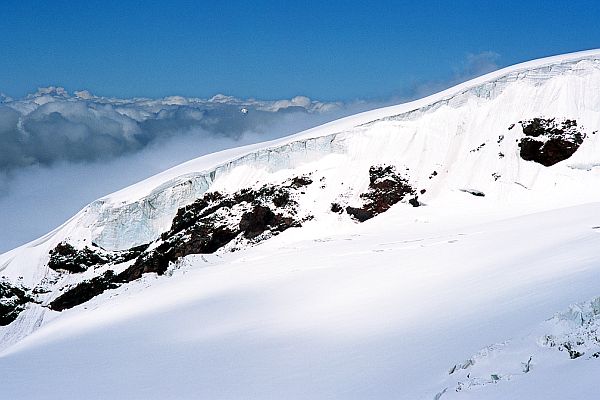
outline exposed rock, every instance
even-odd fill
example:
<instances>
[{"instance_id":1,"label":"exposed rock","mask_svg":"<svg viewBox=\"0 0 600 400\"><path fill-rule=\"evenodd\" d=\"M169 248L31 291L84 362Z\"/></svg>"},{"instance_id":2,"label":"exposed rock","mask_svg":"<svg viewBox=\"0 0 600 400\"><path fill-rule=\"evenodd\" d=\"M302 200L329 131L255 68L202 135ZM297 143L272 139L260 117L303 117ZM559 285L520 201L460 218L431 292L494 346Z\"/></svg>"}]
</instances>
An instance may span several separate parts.
<instances>
[{"instance_id":1,"label":"exposed rock","mask_svg":"<svg viewBox=\"0 0 600 400\"><path fill-rule=\"evenodd\" d=\"M548 119L538 118L534 119L520 122L526 137L521 139L519 143L521 158L527 161L533 161L546 166L551 166L572 156L582 143L587 134L579 128L575 120L567 119L558 123L555 118Z\"/></svg>"},{"instance_id":2,"label":"exposed rock","mask_svg":"<svg viewBox=\"0 0 600 400\"><path fill-rule=\"evenodd\" d=\"M478 190L474 189L460 189L460 191L479 197L484 197L485 195L484 193Z\"/></svg>"},{"instance_id":3,"label":"exposed rock","mask_svg":"<svg viewBox=\"0 0 600 400\"><path fill-rule=\"evenodd\" d=\"M314 181L307 176L302 176L300 177L294 177L291 182L290 186L294 188L298 188L310 185Z\"/></svg>"},{"instance_id":4,"label":"exposed rock","mask_svg":"<svg viewBox=\"0 0 600 400\"><path fill-rule=\"evenodd\" d=\"M301 222L311 217L301 218L297 216L297 204L293 197L296 190L313 182L306 177L294 178L288 186L265 185L257 189L247 188L230 195L215 192L207 193L190 205L180 208L174 218L170 229L162 234L155 247L148 250L149 245L138 246L123 252L113 252L102 257L103 262L121 263L135 259L134 263L116 276L111 270L101 276L81 283L55 299L49 306L54 310L60 311L83 303L107 290L137 279L148 273L165 274L170 264L187 255L213 253L235 240L244 240L249 243L255 243L293 227L301 226ZM65 254L75 257L79 254L67 243Z\"/></svg>"},{"instance_id":5,"label":"exposed rock","mask_svg":"<svg viewBox=\"0 0 600 400\"><path fill-rule=\"evenodd\" d=\"M244 236L248 239L253 238L263 233L270 225L274 223L275 215L268 207L256 205L252 210L247 212L242 215L239 225L239 227L242 231Z\"/></svg>"},{"instance_id":6,"label":"exposed rock","mask_svg":"<svg viewBox=\"0 0 600 400\"><path fill-rule=\"evenodd\" d=\"M348 206L347 208L346 206L346 212L360 222L363 222L374 217L375 213L371 210L363 208L357 208Z\"/></svg>"},{"instance_id":7,"label":"exposed rock","mask_svg":"<svg viewBox=\"0 0 600 400\"><path fill-rule=\"evenodd\" d=\"M289 192L283 191L277 193L273 195L273 199L272 200L275 207L283 207L288 204L289 200L290 202L290 197Z\"/></svg>"},{"instance_id":8,"label":"exposed rock","mask_svg":"<svg viewBox=\"0 0 600 400\"><path fill-rule=\"evenodd\" d=\"M415 189L410 185L406 179L397 173L394 166L372 166L369 170L370 182L368 191L360 195L364 202L362 207L347 207L345 211L359 221L363 222L377 215L386 211L393 205L410 196L409 203L416 207L420 205L417 199Z\"/></svg>"},{"instance_id":9,"label":"exposed rock","mask_svg":"<svg viewBox=\"0 0 600 400\"><path fill-rule=\"evenodd\" d=\"M129 261L137 258L148 247L148 243L123 251L115 251L109 252L92 243L92 246L98 248L98 250L93 250L86 246L80 250L76 249L71 244L64 242L60 242L54 249L50 251L50 258L48 263L48 267L59 272L78 273L85 272L88 268L101 266L110 263L117 264Z\"/></svg>"},{"instance_id":10,"label":"exposed rock","mask_svg":"<svg viewBox=\"0 0 600 400\"><path fill-rule=\"evenodd\" d=\"M580 357L584 355L585 353L579 351L574 349L571 343L568 342L563 344L564 349L568 352L570 359L575 359Z\"/></svg>"},{"instance_id":11,"label":"exposed rock","mask_svg":"<svg viewBox=\"0 0 600 400\"><path fill-rule=\"evenodd\" d=\"M331 206L331 211L335 213L339 213L343 212L343 209L341 205L337 203L332 203Z\"/></svg>"},{"instance_id":12,"label":"exposed rock","mask_svg":"<svg viewBox=\"0 0 600 400\"><path fill-rule=\"evenodd\" d=\"M116 288L119 286L115 282L115 276L112 271L108 271L102 275L80 283L62 294L49 304L49 308L56 311L60 311L71 308L88 301L107 290Z\"/></svg>"},{"instance_id":13,"label":"exposed rock","mask_svg":"<svg viewBox=\"0 0 600 400\"><path fill-rule=\"evenodd\" d=\"M111 262L115 264L123 263L128 261L133 260L140 256L149 246L149 243L136 246L131 248L123 251L118 251L113 253L111 258Z\"/></svg>"},{"instance_id":14,"label":"exposed rock","mask_svg":"<svg viewBox=\"0 0 600 400\"><path fill-rule=\"evenodd\" d=\"M87 247L87 246L80 250L75 249L73 246L65 242L60 242L54 249L50 251L50 258L48 263L48 267L54 270L61 272L78 273L86 271L91 266L104 264L108 262L109 260Z\"/></svg>"},{"instance_id":15,"label":"exposed rock","mask_svg":"<svg viewBox=\"0 0 600 400\"><path fill-rule=\"evenodd\" d=\"M163 275L169 267L169 263L174 262L178 259L190 254L205 254L212 253L225 245L235 238L240 233L223 226L213 226L209 222L201 223L182 234L179 234L169 238L151 251L144 254L137 258L134 264L118 275L115 281L122 283L129 282L141 278L143 274L150 273L155 273L159 275Z\"/></svg>"},{"instance_id":16,"label":"exposed rock","mask_svg":"<svg viewBox=\"0 0 600 400\"><path fill-rule=\"evenodd\" d=\"M421 204L418 200L417 197L413 197L408 200L408 203L414 207L418 207L422 205Z\"/></svg>"},{"instance_id":17,"label":"exposed rock","mask_svg":"<svg viewBox=\"0 0 600 400\"><path fill-rule=\"evenodd\" d=\"M9 324L14 321L25 308L27 303L35 300L23 289L4 281L0 281L0 326L4 326Z\"/></svg>"},{"instance_id":18,"label":"exposed rock","mask_svg":"<svg viewBox=\"0 0 600 400\"><path fill-rule=\"evenodd\" d=\"M480 151L485 145L485 143L480 144L477 148L470 150L471 153Z\"/></svg>"},{"instance_id":19,"label":"exposed rock","mask_svg":"<svg viewBox=\"0 0 600 400\"><path fill-rule=\"evenodd\" d=\"M170 230L161 235L162 243L151 251L141 255L134 264L118 275L118 282L127 282L140 278L143 274L152 272L162 275L167 271L170 263L190 254L208 254L216 251L240 236L248 240L257 238L267 231L277 233L293 226L300 226L300 221L272 211L269 204L273 204L278 209L284 208L288 214L294 214L297 203L292 199L289 187L270 185L265 185L257 189L245 188L231 195L224 195L217 192L208 193L190 205L179 209L174 219ZM234 213L234 208L239 211ZM236 216L241 213L241 217Z\"/></svg>"}]
</instances>

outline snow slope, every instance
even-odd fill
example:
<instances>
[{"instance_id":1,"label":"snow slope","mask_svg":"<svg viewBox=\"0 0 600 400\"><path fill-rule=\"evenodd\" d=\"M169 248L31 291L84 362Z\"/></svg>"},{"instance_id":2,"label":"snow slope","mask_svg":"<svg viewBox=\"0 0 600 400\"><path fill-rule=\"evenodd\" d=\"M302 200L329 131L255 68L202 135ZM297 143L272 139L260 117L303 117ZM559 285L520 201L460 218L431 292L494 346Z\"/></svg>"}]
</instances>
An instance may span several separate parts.
<instances>
[{"instance_id":1,"label":"snow slope","mask_svg":"<svg viewBox=\"0 0 600 400\"><path fill-rule=\"evenodd\" d=\"M271 142L229 150L196 159L96 201L47 236L0 256L0 271L7 282L44 291L11 324L0 328L0 381L9 398L385 398L406 399L463 398L592 398L599 390L592 377L600 372L600 359L592 358L595 333L586 334L585 355L571 359L563 343L547 347L540 338L560 325L563 335L577 329L559 318L544 325L544 321L571 304L591 301L600 294L598 289L600 226L600 117L600 49L537 60L500 70L418 101L359 114ZM231 252L224 248L214 254L185 256L160 277L150 273L66 311L52 311L44 307L71 287L100 274L95 268L76 274L58 273L48 267L49 252L64 241L78 248L94 245L114 252L157 240L169 228L177 211L208 192L230 193L267 184L278 185L297 176L310 176L312 182L298 194L298 210L314 218L258 245ZM332 213L331 204L359 207L369 186L369 167L382 164L395 166L418 192L420 208L401 203L361 225L345 213ZM585 139L569 158L550 166L523 159L519 144L525 139L525 122L534 118L575 120ZM522 371L530 356L529 372Z\"/></svg>"},{"instance_id":2,"label":"snow slope","mask_svg":"<svg viewBox=\"0 0 600 400\"><path fill-rule=\"evenodd\" d=\"M600 232L591 229L590 220L600 217L600 204L596 203L482 224L465 212L460 223L428 208L390 210L388 215L337 234L323 230L285 234L244 252L215 257L194 256L170 278L149 277L128 287L104 295L82 308L69 310L3 354L0 364L3 393L11 399L143 399L332 398L431 399L446 387L451 387L448 398L495 398L594 399L598 389L599 360L571 359L563 352L547 349L549 361L536 358L530 374L505 382L459 393L453 391L447 370L489 345L529 335L540 323L574 302L598 296ZM510 361L518 368L538 346L535 342ZM504 374L506 367L500 366L493 373Z\"/></svg>"}]
</instances>

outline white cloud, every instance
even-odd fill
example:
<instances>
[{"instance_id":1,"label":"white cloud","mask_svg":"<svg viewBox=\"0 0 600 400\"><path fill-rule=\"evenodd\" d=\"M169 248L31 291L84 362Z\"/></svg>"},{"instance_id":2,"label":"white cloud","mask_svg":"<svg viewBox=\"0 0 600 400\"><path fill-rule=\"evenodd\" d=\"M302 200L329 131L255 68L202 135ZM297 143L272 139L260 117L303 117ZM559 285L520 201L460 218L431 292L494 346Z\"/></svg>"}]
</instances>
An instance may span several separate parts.
<instances>
[{"instance_id":1,"label":"white cloud","mask_svg":"<svg viewBox=\"0 0 600 400\"><path fill-rule=\"evenodd\" d=\"M263 101L251 99L244 100L229 96L218 95L208 100L171 96L160 99L121 99L97 97L86 91L77 91L71 97L63 87L50 86L19 100L4 98L0 108L0 140L5 144L0 150L0 171L5 173L29 166L50 166L58 162L86 162L108 159L139 151L159 139L202 132L202 140L207 140L210 135L221 136L235 139L248 132L267 134L281 119L290 122L289 113L296 115L297 121L292 121L290 128L304 128L322 121L323 114L330 113L325 119L337 117L336 110L343 114L342 106L337 103L322 103L303 96L298 96L290 100ZM240 112L242 108L248 110L247 115ZM289 127L284 133L292 133Z\"/></svg>"}]
</instances>

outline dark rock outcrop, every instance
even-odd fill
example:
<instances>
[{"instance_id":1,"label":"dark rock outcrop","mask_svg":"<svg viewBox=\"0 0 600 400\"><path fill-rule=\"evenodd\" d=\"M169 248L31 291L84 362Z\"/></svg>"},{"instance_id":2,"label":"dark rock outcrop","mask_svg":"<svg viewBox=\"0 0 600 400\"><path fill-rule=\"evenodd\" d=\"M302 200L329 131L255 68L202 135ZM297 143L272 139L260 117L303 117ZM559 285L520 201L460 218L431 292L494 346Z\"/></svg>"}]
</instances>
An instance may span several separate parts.
<instances>
[{"instance_id":1,"label":"dark rock outcrop","mask_svg":"<svg viewBox=\"0 0 600 400\"><path fill-rule=\"evenodd\" d=\"M107 271L102 275L82 282L67 291L58 297L49 304L49 308L56 311L62 311L83 303L88 301L107 290L116 288L119 286L115 281L115 274L111 271Z\"/></svg>"},{"instance_id":2,"label":"dark rock outcrop","mask_svg":"<svg viewBox=\"0 0 600 400\"><path fill-rule=\"evenodd\" d=\"M292 178L291 182L290 187L294 188L298 188L310 185L314 181L307 176L299 176L301 177L296 177Z\"/></svg>"},{"instance_id":3,"label":"dark rock outcrop","mask_svg":"<svg viewBox=\"0 0 600 400\"><path fill-rule=\"evenodd\" d=\"M470 194L474 196L481 197L485 197L485 193L481 191L474 189L460 189L460 191Z\"/></svg>"},{"instance_id":4,"label":"dark rock outcrop","mask_svg":"<svg viewBox=\"0 0 600 400\"><path fill-rule=\"evenodd\" d=\"M180 208L174 218L170 229L162 234L153 247L146 245L136 247L123 252L113 252L99 257L105 262L121 263L135 259L134 263L118 274L108 271L104 275L82 282L61 295L50 304L50 308L59 311L70 308L85 302L107 290L137 279L148 273L165 274L170 264L187 255L213 253L235 240L244 240L251 243L255 243L282 232L291 227L301 226L302 219L297 216L297 204L294 198L294 191L313 182L308 177L293 178L289 185L265 185L257 189L247 188L230 195L215 192L207 193L190 205ZM81 255L66 243L65 260L60 259L66 264L69 256L75 258ZM91 265L100 263L95 260Z\"/></svg>"},{"instance_id":5,"label":"dark rock outcrop","mask_svg":"<svg viewBox=\"0 0 600 400\"><path fill-rule=\"evenodd\" d=\"M346 212L360 222L363 222L377 215L386 211L392 206L410 196L408 202L415 207L420 205L417 199L416 190L409 184L408 180L397 173L394 166L372 166L369 170L369 174L370 182L368 191L360 195L364 202L362 207L346 207Z\"/></svg>"},{"instance_id":6,"label":"dark rock outcrop","mask_svg":"<svg viewBox=\"0 0 600 400\"><path fill-rule=\"evenodd\" d=\"M171 229L161 235L162 242L155 248L137 258L134 264L118 275L117 280L121 282L128 282L139 278L144 274L153 272L161 275L166 272L170 263L190 254L208 254L216 251L240 236L246 239L255 239L265 232L282 231L292 226L300 226L299 220L287 219L271 210L270 204L277 208L295 209L296 203L292 199L288 188L281 186L265 185L258 189L247 188L228 196L217 192L208 193L190 205L179 209L172 223ZM233 207L247 211L241 213L241 217L234 217Z\"/></svg>"},{"instance_id":7,"label":"dark rock outcrop","mask_svg":"<svg viewBox=\"0 0 600 400\"><path fill-rule=\"evenodd\" d=\"M257 205L251 210L242 215L239 225L240 230L242 231L245 238L251 239L263 233L270 225L274 223L275 215L269 207Z\"/></svg>"},{"instance_id":8,"label":"dark rock outcrop","mask_svg":"<svg viewBox=\"0 0 600 400\"><path fill-rule=\"evenodd\" d=\"M343 212L343 210L342 206L338 203L335 203L335 202L331 204L331 211L335 213L339 213Z\"/></svg>"},{"instance_id":9,"label":"dark rock outcrop","mask_svg":"<svg viewBox=\"0 0 600 400\"><path fill-rule=\"evenodd\" d=\"M106 264L109 260L87 247L87 246L80 250L76 249L70 244L65 242L60 242L54 249L50 251L50 258L48 263L48 267L56 271L63 272L76 273L85 272L90 266Z\"/></svg>"},{"instance_id":10,"label":"dark rock outcrop","mask_svg":"<svg viewBox=\"0 0 600 400\"><path fill-rule=\"evenodd\" d=\"M124 251L117 251L109 252L99 247L95 251L86 246L80 251L67 242L61 242L55 248L50 251L50 258L48 263L48 267L58 272L67 273L80 273L85 271L91 267L98 267L110 263L116 264L126 262L137 258L148 246L148 244L140 245ZM97 247L93 244L91 245Z\"/></svg>"},{"instance_id":11,"label":"dark rock outcrop","mask_svg":"<svg viewBox=\"0 0 600 400\"><path fill-rule=\"evenodd\" d=\"M10 284L4 281L0 281L0 326L4 326L9 324L14 321L25 308L27 303L34 301L32 297L22 288Z\"/></svg>"},{"instance_id":12,"label":"dark rock outcrop","mask_svg":"<svg viewBox=\"0 0 600 400\"><path fill-rule=\"evenodd\" d=\"M531 120L520 121L524 133L526 137L521 139L519 143L521 158L527 161L533 161L546 166L551 166L572 156L577 150L583 142L586 136L575 120L569 119L559 122L554 118L549 119L535 118Z\"/></svg>"}]
</instances>

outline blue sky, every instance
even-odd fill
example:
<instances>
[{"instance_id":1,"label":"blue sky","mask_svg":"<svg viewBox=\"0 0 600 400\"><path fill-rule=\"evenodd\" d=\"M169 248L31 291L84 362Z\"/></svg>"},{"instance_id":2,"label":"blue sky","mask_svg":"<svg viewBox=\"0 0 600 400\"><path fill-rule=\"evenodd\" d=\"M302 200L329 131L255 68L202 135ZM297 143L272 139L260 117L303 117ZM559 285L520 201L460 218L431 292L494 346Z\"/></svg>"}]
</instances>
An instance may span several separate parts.
<instances>
[{"instance_id":1,"label":"blue sky","mask_svg":"<svg viewBox=\"0 0 600 400\"><path fill-rule=\"evenodd\" d=\"M40 86L61 85L69 90L88 89L96 94L122 97L179 95L207 97L217 93L269 99L289 97L300 94L326 100L347 100L357 98L383 98L401 95L429 82L451 82L466 72L469 55L494 54L493 63L500 66L554 54L600 47L600 30L597 25L600 14L600 2L594 1L384 1L147 1L2 1L2 19L0 41L0 91L18 98Z\"/></svg>"}]
</instances>

